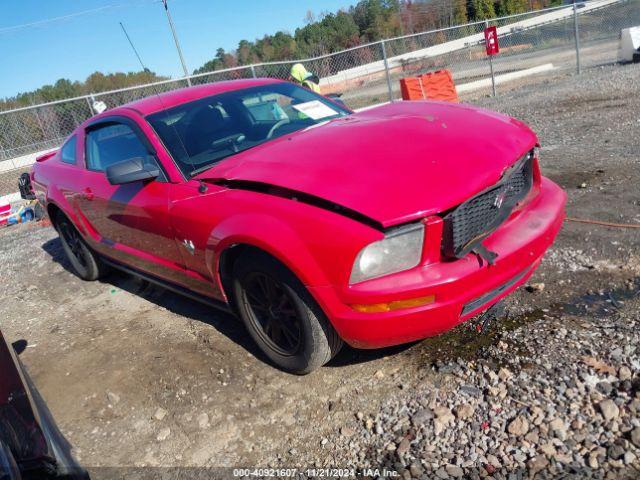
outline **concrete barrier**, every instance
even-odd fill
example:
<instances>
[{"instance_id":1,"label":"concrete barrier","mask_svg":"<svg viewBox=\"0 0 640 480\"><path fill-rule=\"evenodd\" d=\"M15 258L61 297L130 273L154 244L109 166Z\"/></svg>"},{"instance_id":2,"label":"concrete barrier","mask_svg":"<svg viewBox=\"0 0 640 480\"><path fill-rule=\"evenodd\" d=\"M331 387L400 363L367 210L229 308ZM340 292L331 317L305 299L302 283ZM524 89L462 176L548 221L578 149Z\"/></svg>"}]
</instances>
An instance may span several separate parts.
<instances>
[{"instance_id":1,"label":"concrete barrier","mask_svg":"<svg viewBox=\"0 0 640 480\"><path fill-rule=\"evenodd\" d=\"M555 68L552 63L548 63L539 66L495 76L495 83L500 84L533 75L550 71ZM483 79L462 84L456 87L458 93L462 93L484 88L491 87L492 83L491 78Z\"/></svg>"},{"instance_id":2,"label":"concrete barrier","mask_svg":"<svg viewBox=\"0 0 640 480\"><path fill-rule=\"evenodd\" d=\"M8 171L25 167L33 164L38 156L45 154L52 151L57 150L57 148L50 148L52 149L43 150L38 152L32 153L18 157L13 158L9 160L5 160L0 162L0 174Z\"/></svg>"}]
</instances>

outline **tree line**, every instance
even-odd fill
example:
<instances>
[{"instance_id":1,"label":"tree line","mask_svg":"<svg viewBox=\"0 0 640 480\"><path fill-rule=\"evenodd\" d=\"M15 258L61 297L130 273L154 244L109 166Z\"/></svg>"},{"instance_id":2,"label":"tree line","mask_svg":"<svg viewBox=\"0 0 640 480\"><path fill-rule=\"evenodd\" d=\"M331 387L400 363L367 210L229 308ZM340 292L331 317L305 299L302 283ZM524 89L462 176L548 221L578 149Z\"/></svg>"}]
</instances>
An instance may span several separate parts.
<instances>
[{"instance_id":1,"label":"tree line","mask_svg":"<svg viewBox=\"0 0 640 480\"><path fill-rule=\"evenodd\" d=\"M333 13L323 13L316 17L312 12L308 12L304 27L296 29L293 34L282 31L267 35L254 41L241 40L234 52L228 52L219 47L214 57L195 70L195 74L257 63L282 61L324 55L382 39L493 18L499 16L511 15L561 4L561 0L361 0L352 7Z\"/></svg>"},{"instance_id":2,"label":"tree line","mask_svg":"<svg viewBox=\"0 0 640 480\"><path fill-rule=\"evenodd\" d=\"M73 81L66 79L60 79L51 85L45 85L33 91L20 93L13 97L0 100L0 111L23 107L75 97L124 88L137 85L141 85L156 81L165 80L169 78L160 76L148 70L143 71L123 73L122 72L105 74L100 72L94 72L83 81Z\"/></svg>"}]
</instances>

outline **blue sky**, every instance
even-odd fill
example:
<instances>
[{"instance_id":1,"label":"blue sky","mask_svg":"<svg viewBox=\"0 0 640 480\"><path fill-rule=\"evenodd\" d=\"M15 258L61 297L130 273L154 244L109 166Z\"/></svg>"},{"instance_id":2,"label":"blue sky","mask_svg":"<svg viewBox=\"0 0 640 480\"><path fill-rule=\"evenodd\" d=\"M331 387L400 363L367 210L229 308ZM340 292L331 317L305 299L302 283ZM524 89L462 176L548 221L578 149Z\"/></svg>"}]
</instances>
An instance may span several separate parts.
<instances>
[{"instance_id":1,"label":"blue sky","mask_svg":"<svg viewBox=\"0 0 640 480\"><path fill-rule=\"evenodd\" d=\"M61 78L83 80L94 71L111 72L140 70L139 65L119 26L119 21L123 22L147 67L160 74L176 77L181 75L181 69L161 0L5 0L0 3L0 98L31 90ZM356 0L168 0L188 68L192 71L214 56L217 48L234 49L241 38L252 40L265 34L283 30L292 32L303 25L308 10L317 14L324 11L332 12L353 4ZM63 17L53 21L46 20Z\"/></svg>"}]
</instances>

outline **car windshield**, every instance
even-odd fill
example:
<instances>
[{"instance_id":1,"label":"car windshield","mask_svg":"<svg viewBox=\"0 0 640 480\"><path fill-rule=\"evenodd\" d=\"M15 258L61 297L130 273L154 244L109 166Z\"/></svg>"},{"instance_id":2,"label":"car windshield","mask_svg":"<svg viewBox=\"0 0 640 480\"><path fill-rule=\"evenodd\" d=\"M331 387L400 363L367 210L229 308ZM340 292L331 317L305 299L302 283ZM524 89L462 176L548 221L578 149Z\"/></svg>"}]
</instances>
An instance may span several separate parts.
<instances>
[{"instance_id":1,"label":"car windshield","mask_svg":"<svg viewBox=\"0 0 640 480\"><path fill-rule=\"evenodd\" d=\"M223 159L281 136L325 122L331 119L351 114L348 110L306 89L287 83L275 83L227 92L187 103L149 115L147 119L166 147L176 163L185 176L192 176L212 166Z\"/></svg>"}]
</instances>

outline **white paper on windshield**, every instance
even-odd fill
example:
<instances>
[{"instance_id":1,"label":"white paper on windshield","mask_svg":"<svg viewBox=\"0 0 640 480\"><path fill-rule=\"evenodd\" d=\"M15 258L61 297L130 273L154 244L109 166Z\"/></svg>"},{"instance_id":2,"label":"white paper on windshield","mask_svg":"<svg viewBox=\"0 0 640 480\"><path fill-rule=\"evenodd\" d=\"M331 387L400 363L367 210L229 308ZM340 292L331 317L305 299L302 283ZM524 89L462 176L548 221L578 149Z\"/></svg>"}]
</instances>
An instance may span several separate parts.
<instances>
[{"instance_id":1,"label":"white paper on windshield","mask_svg":"<svg viewBox=\"0 0 640 480\"><path fill-rule=\"evenodd\" d=\"M317 120L335 115L339 113L320 101L316 100L313 101L307 102L295 105L293 105L293 108L309 117L314 120Z\"/></svg>"}]
</instances>

